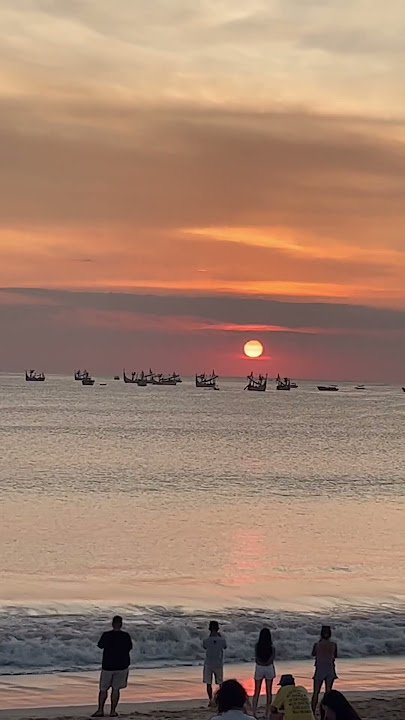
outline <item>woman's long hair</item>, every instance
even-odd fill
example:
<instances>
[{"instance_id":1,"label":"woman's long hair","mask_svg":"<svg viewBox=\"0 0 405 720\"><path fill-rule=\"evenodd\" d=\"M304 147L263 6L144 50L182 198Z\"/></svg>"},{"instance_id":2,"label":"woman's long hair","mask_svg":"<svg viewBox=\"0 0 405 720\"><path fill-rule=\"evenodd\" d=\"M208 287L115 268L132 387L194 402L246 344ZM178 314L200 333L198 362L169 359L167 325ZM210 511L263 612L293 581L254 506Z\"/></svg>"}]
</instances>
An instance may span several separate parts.
<instances>
[{"instance_id":1,"label":"woman's long hair","mask_svg":"<svg viewBox=\"0 0 405 720\"><path fill-rule=\"evenodd\" d=\"M336 716L336 720L361 720L358 714L344 696L343 694L336 690L332 690L326 694L322 702L322 706L329 708L335 712Z\"/></svg>"},{"instance_id":2,"label":"woman's long hair","mask_svg":"<svg viewBox=\"0 0 405 720\"><path fill-rule=\"evenodd\" d=\"M255 648L256 654L256 658L264 663L268 663L273 654L273 645L271 631L267 628L263 628L260 632L259 639L257 643Z\"/></svg>"},{"instance_id":3,"label":"woman's long hair","mask_svg":"<svg viewBox=\"0 0 405 720\"><path fill-rule=\"evenodd\" d=\"M232 709L243 710L248 698L247 693L243 686L235 679L231 679L224 682L215 695L215 700L217 704L219 714L222 714Z\"/></svg>"}]
</instances>

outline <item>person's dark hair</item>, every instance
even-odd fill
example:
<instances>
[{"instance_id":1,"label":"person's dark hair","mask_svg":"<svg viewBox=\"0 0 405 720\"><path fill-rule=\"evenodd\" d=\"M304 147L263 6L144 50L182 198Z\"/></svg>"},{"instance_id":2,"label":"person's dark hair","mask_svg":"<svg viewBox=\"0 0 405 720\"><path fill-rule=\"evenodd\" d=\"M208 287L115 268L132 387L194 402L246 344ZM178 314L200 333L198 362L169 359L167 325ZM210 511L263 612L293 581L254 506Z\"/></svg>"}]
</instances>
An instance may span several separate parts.
<instances>
[{"instance_id":1,"label":"person's dark hair","mask_svg":"<svg viewBox=\"0 0 405 720\"><path fill-rule=\"evenodd\" d=\"M113 617L112 624L114 626L122 626L123 622L123 620L121 616L117 615Z\"/></svg>"},{"instance_id":2,"label":"person's dark hair","mask_svg":"<svg viewBox=\"0 0 405 720\"><path fill-rule=\"evenodd\" d=\"M215 698L219 714L222 714L232 709L242 710L247 702L247 693L244 687L235 679L231 679L224 682L217 692Z\"/></svg>"},{"instance_id":3,"label":"person's dark hair","mask_svg":"<svg viewBox=\"0 0 405 720\"><path fill-rule=\"evenodd\" d=\"M219 630L219 625L218 621L214 620L211 620L209 624L209 631L212 632L218 632Z\"/></svg>"},{"instance_id":4,"label":"person's dark hair","mask_svg":"<svg viewBox=\"0 0 405 720\"><path fill-rule=\"evenodd\" d=\"M336 716L336 720L361 720L359 715L342 693L336 690L332 690L325 695L322 702L322 706L325 708L329 708L335 712Z\"/></svg>"},{"instance_id":5,"label":"person's dark hair","mask_svg":"<svg viewBox=\"0 0 405 720\"><path fill-rule=\"evenodd\" d=\"M265 663L269 661L273 653L273 646L271 632L268 628L263 628L260 632L258 641L255 647L256 658Z\"/></svg>"},{"instance_id":6,"label":"person's dark hair","mask_svg":"<svg viewBox=\"0 0 405 720\"><path fill-rule=\"evenodd\" d=\"M321 638L326 639L330 639L332 635L331 627L328 625L323 625L321 628Z\"/></svg>"}]
</instances>

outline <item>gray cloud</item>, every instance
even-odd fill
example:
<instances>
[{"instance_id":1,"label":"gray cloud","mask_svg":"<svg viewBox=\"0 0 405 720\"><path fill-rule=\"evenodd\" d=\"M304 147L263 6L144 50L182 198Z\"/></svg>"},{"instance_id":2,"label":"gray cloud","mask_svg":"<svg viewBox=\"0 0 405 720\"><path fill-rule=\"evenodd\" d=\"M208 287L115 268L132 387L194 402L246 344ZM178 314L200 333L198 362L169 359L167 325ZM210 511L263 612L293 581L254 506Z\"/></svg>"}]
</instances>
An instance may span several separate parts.
<instances>
[{"instance_id":1,"label":"gray cloud","mask_svg":"<svg viewBox=\"0 0 405 720\"><path fill-rule=\"evenodd\" d=\"M4 292L26 295L28 307L31 298L49 302L49 305L36 305L35 310L39 317L43 314L53 315L56 307L63 309L100 310L118 313L148 314L164 317L189 317L226 323L268 325L278 325L297 329L309 327L332 330L396 331L405 332L405 310L369 307L362 305L291 301L282 301L266 297L243 295L209 294L175 294L80 292L57 290L18 288L3 288ZM25 310L20 306L15 311L22 314Z\"/></svg>"}]
</instances>

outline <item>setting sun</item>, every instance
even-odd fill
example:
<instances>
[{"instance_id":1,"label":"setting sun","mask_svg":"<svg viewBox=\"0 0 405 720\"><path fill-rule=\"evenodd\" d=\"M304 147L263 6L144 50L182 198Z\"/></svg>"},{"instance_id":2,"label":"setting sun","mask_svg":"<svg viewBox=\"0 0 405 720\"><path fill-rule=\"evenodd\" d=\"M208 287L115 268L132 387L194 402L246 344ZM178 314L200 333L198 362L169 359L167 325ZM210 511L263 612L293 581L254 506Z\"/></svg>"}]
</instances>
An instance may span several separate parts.
<instances>
[{"instance_id":1,"label":"setting sun","mask_svg":"<svg viewBox=\"0 0 405 720\"><path fill-rule=\"evenodd\" d=\"M251 340L246 342L244 346L244 353L247 357L252 358L256 358L260 357L263 353L263 347L262 343L256 340Z\"/></svg>"}]
</instances>

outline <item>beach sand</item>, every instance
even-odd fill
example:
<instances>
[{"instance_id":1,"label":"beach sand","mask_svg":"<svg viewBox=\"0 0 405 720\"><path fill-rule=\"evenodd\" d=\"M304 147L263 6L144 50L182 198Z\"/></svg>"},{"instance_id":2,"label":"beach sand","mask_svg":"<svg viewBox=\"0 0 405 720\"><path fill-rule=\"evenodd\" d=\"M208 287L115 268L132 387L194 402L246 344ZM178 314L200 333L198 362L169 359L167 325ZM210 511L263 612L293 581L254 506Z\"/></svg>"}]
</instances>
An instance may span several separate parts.
<instances>
[{"instance_id":1,"label":"beach sand","mask_svg":"<svg viewBox=\"0 0 405 720\"><path fill-rule=\"evenodd\" d=\"M178 701L134 704L122 703L119 716L128 720L192 720L208 720L214 715L200 699L195 701ZM348 697L358 712L362 720L403 720L405 716L405 691L392 692L358 693L346 693ZM13 710L0 710L0 720L84 720L89 718L94 710L94 706L71 707ZM263 706L259 711L259 717L263 717Z\"/></svg>"}]
</instances>

